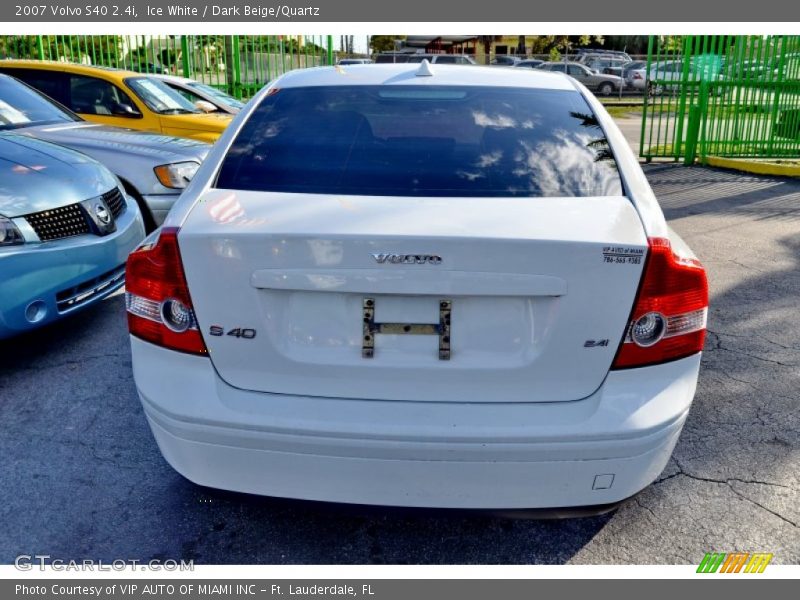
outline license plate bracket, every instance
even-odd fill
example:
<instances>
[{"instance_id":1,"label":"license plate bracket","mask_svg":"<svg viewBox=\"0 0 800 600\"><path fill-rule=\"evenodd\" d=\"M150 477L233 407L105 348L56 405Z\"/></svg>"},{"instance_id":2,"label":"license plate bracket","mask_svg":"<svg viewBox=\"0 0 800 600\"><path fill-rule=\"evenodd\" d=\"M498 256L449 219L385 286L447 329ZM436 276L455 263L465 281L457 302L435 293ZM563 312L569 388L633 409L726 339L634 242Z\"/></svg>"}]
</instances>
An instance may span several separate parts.
<instances>
[{"instance_id":1,"label":"license plate bracket","mask_svg":"<svg viewBox=\"0 0 800 600\"><path fill-rule=\"evenodd\" d=\"M364 298L362 304L363 319L362 358L369 359L373 358L375 353L375 336L380 334L403 335L438 335L439 343L438 356L440 360L450 360L451 354L451 322L452 300L448 299L440 299L438 303L439 307L439 323L405 323L389 322L381 323L375 322L375 308L376 302L374 298Z\"/></svg>"}]
</instances>

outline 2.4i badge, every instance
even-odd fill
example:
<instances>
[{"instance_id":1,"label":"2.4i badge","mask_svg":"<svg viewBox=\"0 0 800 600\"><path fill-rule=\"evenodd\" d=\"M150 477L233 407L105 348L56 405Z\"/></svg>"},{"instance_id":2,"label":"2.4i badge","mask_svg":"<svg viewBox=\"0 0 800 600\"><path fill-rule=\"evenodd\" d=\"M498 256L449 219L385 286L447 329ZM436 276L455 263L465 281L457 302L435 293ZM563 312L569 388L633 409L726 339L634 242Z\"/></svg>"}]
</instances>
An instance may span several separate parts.
<instances>
[{"instance_id":1,"label":"2.4i badge","mask_svg":"<svg viewBox=\"0 0 800 600\"><path fill-rule=\"evenodd\" d=\"M606 347L610 344L608 339L599 339L597 340L585 340L583 347L585 348Z\"/></svg>"}]
</instances>

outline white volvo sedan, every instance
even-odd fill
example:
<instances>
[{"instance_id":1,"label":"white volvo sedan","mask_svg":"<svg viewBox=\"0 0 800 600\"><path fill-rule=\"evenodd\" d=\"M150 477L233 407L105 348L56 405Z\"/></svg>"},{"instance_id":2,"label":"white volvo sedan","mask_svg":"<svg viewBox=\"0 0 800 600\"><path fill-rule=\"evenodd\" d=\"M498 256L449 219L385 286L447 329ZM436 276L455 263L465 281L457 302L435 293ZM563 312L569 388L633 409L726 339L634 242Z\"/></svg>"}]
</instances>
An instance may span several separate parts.
<instances>
[{"instance_id":1,"label":"white volvo sedan","mask_svg":"<svg viewBox=\"0 0 800 600\"><path fill-rule=\"evenodd\" d=\"M152 432L165 459L186 478L204 486L281 497L380 505L504 509L609 505L637 493L659 476L674 448L694 397L706 324L708 293L704 268L669 227L633 153L599 102L579 83L561 74L425 64L311 68L282 75L250 102L224 133L161 228L131 254L127 269L127 303L135 380Z\"/></svg>"}]
</instances>

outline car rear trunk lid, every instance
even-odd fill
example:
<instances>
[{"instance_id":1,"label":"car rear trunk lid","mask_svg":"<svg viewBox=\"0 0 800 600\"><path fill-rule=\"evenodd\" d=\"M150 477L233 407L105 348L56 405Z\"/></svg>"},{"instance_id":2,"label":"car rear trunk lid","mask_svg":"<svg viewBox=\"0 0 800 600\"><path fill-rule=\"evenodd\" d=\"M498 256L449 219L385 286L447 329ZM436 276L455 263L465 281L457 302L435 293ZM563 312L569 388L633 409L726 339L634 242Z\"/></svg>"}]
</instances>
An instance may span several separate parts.
<instances>
[{"instance_id":1,"label":"car rear trunk lid","mask_svg":"<svg viewBox=\"0 0 800 600\"><path fill-rule=\"evenodd\" d=\"M210 190L198 202L178 236L195 311L214 366L224 381L238 388L272 393L379 400L453 402L549 402L577 400L591 395L603 382L624 332L642 272L647 242L635 208L625 196L566 198L432 198L349 196ZM444 331L449 337L443 354Z\"/></svg>"}]
</instances>

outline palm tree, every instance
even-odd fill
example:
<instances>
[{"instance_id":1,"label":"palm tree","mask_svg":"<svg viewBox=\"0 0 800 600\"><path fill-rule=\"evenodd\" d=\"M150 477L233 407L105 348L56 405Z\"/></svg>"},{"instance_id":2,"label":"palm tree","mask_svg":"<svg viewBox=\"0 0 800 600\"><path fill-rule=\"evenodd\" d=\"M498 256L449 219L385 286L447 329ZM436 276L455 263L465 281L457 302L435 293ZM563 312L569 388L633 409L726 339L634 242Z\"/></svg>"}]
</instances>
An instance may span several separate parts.
<instances>
[{"instance_id":1,"label":"palm tree","mask_svg":"<svg viewBox=\"0 0 800 600\"><path fill-rule=\"evenodd\" d=\"M501 40L503 36L495 35L485 35L477 37L484 48L484 58L485 56L484 64L489 64L491 57L491 49L494 42Z\"/></svg>"},{"instance_id":2,"label":"palm tree","mask_svg":"<svg viewBox=\"0 0 800 600\"><path fill-rule=\"evenodd\" d=\"M596 116L592 114L583 113L571 111L569 115L578 120L580 126L585 127L589 129L594 130L602 136L591 140L587 143L587 147L595 151L595 162L606 161L610 161L615 160L612 151L611 153L609 142L604 136L598 120Z\"/></svg>"},{"instance_id":3,"label":"palm tree","mask_svg":"<svg viewBox=\"0 0 800 600\"><path fill-rule=\"evenodd\" d=\"M518 56L525 57L527 56L526 41L526 36L521 34L518 38L517 50L516 53Z\"/></svg>"}]
</instances>

